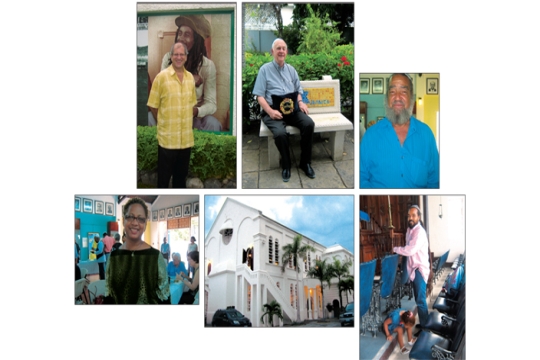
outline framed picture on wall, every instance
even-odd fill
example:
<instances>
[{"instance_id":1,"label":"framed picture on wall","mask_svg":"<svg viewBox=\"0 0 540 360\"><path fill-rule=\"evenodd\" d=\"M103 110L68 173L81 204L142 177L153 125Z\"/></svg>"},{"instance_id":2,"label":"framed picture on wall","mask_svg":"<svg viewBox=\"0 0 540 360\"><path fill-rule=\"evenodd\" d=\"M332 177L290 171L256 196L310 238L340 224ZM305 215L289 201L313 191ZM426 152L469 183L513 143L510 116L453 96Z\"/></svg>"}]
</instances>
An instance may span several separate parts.
<instances>
[{"instance_id":1,"label":"framed picture on wall","mask_svg":"<svg viewBox=\"0 0 540 360\"><path fill-rule=\"evenodd\" d=\"M160 221L164 221L165 219L165 209L161 209L160 211L159 209L159 219Z\"/></svg>"},{"instance_id":2,"label":"framed picture on wall","mask_svg":"<svg viewBox=\"0 0 540 360\"><path fill-rule=\"evenodd\" d=\"M384 94L384 79L382 78L373 78L372 81L372 94Z\"/></svg>"},{"instance_id":3,"label":"framed picture on wall","mask_svg":"<svg viewBox=\"0 0 540 360\"><path fill-rule=\"evenodd\" d=\"M138 3L137 8L137 120L137 126L155 126L153 115L148 113L147 104L150 90L158 74L170 66L170 48L177 40L184 40L188 46L189 57L198 61L189 61L185 63L186 70L199 76L203 85L196 88L198 117L207 117L204 122L194 117L194 128L220 133L232 134L234 109L235 53L235 19L236 5L225 6L221 9L201 8L200 4L193 4L191 10L186 4L176 9L170 4L152 4Z\"/></svg>"},{"instance_id":4,"label":"framed picture on wall","mask_svg":"<svg viewBox=\"0 0 540 360\"><path fill-rule=\"evenodd\" d=\"M183 204L184 211L183 216L186 217L192 216L191 215L191 204L185 204L184 206Z\"/></svg>"},{"instance_id":5,"label":"framed picture on wall","mask_svg":"<svg viewBox=\"0 0 540 360\"><path fill-rule=\"evenodd\" d=\"M439 88L438 83L439 85L439 79L437 78L427 78L426 81L426 94L431 95L438 95L439 93Z\"/></svg>"},{"instance_id":6,"label":"framed picture on wall","mask_svg":"<svg viewBox=\"0 0 540 360\"><path fill-rule=\"evenodd\" d=\"M194 204L193 202L193 215L196 216L194 215L199 215L199 202L195 202Z\"/></svg>"},{"instance_id":7,"label":"framed picture on wall","mask_svg":"<svg viewBox=\"0 0 540 360\"><path fill-rule=\"evenodd\" d=\"M158 212L159 211L155 210L153 211L152 212L152 221L154 222L158 221Z\"/></svg>"},{"instance_id":8,"label":"framed picture on wall","mask_svg":"<svg viewBox=\"0 0 540 360\"><path fill-rule=\"evenodd\" d=\"M183 212L182 211L182 206L180 205L181 206L176 206L175 209L175 217L182 217Z\"/></svg>"},{"instance_id":9,"label":"framed picture on wall","mask_svg":"<svg viewBox=\"0 0 540 360\"><path fill-rule=\"evenodd\" d=\"M90 199L83 199L83 210L84 212L93 213L93 201Z\"/></svg>"},{"instance_id":10,"label":"framed picture on wall","mask_svg":"<svg viewBox=\"0 0 540 360\"><path fill-rule=\"evenodd\" d=\"M81 199L79 197L75 197L75 211L79 211L80 213L81 209Z\"/></svg>"},{"instance_id":11,"label":"framed picture on wall","mask_svg":"<svg viewBox=\"0 0 540 360\"><path fill-rule=\"evenodd\" d=\"M114 207L113 203L106 202L105 205L105 214L109 216L114 216Z\"/></svg>"},{"instance_id":12,"label":"framed picture on wall","mask_svg":"<svg viewBox=\"0 0 540 360\"><path fill-rule=\"evenodd\" d=\"M167 219L172 219L173 217L173 208L171 207L172 208L168 208L167 211Z\"/></svg>"},{"instance_id":13,"label":"framed picture on wall","mask_svg":"<svg viewBox=\"0 0 540 360\"><path fill-rule=\"evenodd\" d=\"M94 202L95 214L104 214L104 203L103 201L99 201L95 200Z\"/></svg>"},{"instance_id":14,"label":"framed picture on wall","mask_svg":"<svg viewBox=\"0 0 540 360\"><path fill-rule=\"evenodd\" d=\"M370 92L370 79L362 79L361 77L360 82L360 94L369 94Z\"/></svg>"}]
</instances>

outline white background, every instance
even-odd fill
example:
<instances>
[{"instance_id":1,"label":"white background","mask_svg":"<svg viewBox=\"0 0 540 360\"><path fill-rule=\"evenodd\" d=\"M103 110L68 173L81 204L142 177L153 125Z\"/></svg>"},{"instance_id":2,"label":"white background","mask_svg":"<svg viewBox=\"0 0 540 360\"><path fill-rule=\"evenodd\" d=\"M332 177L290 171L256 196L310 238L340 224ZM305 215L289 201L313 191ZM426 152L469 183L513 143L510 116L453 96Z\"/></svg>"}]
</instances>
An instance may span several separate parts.
<instances>
[{"instance_id":1,"label":"white background","mask_svg":"<svg viewBox=\"0 0 540 360\"><path fill-rule=\"evenodd\" d=\"M0 355L3 359L52 356L56 358L180 358L249 357L267 359L285 357L358 359L358 321L355 329L203 329L203 307L168 307L142 306L74 307L72 297L73 198L75 194L156 194L172 192L136 190L136 1L48 2L29 1L3 4L0 37L2 44L2 140L3 230L2 273L2 343ZM536 333L526 328L535 326L534 278L538 256L537 214L538 202L538 114L539 98L537 11L527 1L493 2L452 1L446 4L430 1L359 1L355 7L355 72L440 72L441 105L441 190L424 192L428 194L465 194L467 211L467 358L472 359L494 355L502 359L531 357L525 350L534 346ZM186 193L215 194L292 194L288 191L249 190L198 192L186 189ZM357 208L359 189L344 191L296 191L291 193L354 194ZM241 140L238 144L238 181L241 185ZM237 99L241 99L241 72L237 71ZM241 26L241 3L237 3L237 25ZM236 64L241 64L239 38Z\"/></svg>"}]
</instances>

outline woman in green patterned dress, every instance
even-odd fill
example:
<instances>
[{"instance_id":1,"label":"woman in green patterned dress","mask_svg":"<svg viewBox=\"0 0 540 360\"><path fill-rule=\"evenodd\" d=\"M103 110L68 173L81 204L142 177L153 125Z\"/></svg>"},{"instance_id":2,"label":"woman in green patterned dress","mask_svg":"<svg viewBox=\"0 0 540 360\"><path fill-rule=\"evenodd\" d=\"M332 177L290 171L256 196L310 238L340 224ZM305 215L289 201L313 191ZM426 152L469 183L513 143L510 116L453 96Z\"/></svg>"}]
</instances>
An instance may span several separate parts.
<instances>
[{"instance_id":1,"label":"woman in green patterned dress","mask_svg":"<svg viewBox=\"0 0 540 360\"><path fill-rule=\"evenodd\" d=\"M169 287L165 261L158 250L153 248L142 240L149 214L148 208L143 200L139 198L131 198L124 207L123 221L125 236L124 244L117 250L111 253L106 272L106 295L109 301L115 304L161 304L170 303L169 294Z\"/></svg>"}]
</instances>

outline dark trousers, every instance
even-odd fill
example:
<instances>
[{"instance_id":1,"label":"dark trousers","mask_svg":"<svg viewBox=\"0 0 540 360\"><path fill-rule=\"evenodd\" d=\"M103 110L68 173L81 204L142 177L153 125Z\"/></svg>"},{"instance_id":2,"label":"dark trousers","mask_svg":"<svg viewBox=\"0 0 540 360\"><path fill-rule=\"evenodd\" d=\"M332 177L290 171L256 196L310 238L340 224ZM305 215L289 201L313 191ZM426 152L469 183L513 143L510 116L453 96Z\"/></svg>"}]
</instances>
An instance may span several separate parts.
<instances>
[{"instance_id":1,"label":"dark trousers","mask_svg":"<svg viewBox=\"0 0 540 360\"><path fill-rule=\"evenodd\" d=\"M168 188L170 179L172 175L172 188L186 188L186 179L189 167L191 148L183 149L167 149L158 145L158 188Z\"/></svg>"},{"instance_id":2,"label":"dark trousers","mask_svg":"<svg viewBox=\"0 0 540 360\"><path fill-rule=\"evenodd\" d=\"M105 278L105 263L98 263L99 268L99 272L100 280L104 280Z\"/></svg>"},{"instance_id":3,"label":"dark trousers","mask_svg":"<svg viewBox=\"0 0 540 360\"><path fill-rule=\"evenodd\" d=\"M275 143L281 155L281 164L283 169L290 169L291 165L289 145L288 135L286 131L286 126L288 125L296 127L300 130L301 138L301 154L300 165L304 165L311 162L314 125L313 120L307 115L301 111L297 111L294 115L282 120L273 120L264 112L262 119L265 124L273 134Z\"/></svg>"},{"instance_id":4,"label":"dark trousers","mask_svg":"<svg viewBox=\"0 0 540 360\"><path fill-rule=\"evenodd\" d=\"M193 304L194 300L195 300L194 296L191 291L187 291L189 292L184 292L181 297L178 304Z\"/></svg>"}]
</instances>

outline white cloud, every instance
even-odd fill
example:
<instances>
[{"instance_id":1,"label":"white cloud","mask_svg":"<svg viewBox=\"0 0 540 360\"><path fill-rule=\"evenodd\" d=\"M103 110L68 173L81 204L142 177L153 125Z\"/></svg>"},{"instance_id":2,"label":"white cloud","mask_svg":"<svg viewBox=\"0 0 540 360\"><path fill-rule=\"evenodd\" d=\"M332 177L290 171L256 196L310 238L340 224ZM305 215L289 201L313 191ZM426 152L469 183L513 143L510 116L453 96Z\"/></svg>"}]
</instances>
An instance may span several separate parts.
<instances>
[{"instance_id":1,"label":"white cloud","mask_svg":"<svg viewBox=\"0 0 540 360\"><path fill-rule=\"evenodd\" d=\"M231 197L236 200L255 209L262 211L263 214L268 217L286 225L293 219L293 214L296 209L302 209L303 205L303 198L294 196L272 196L247 196Z\"/></svg>"},{"instance_id":2,"label":"white cloud","mask_svg":"<svg viewBox=\"0 0 540 360\"><path fill-rule=\"evenodd\" d=\"M208 215L210 219L214 220L221 209L226 199L226 197L222 196L220 197L215 197L216 201L214 205L212 205L208 206L208 208L209 214Z\"/></svg>"}]
</instances>

